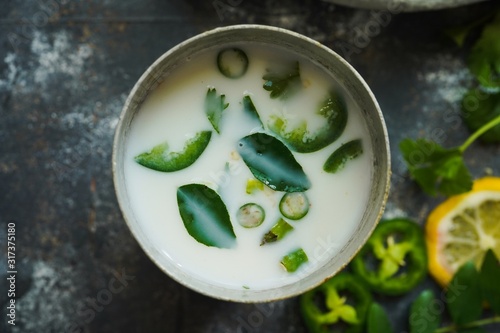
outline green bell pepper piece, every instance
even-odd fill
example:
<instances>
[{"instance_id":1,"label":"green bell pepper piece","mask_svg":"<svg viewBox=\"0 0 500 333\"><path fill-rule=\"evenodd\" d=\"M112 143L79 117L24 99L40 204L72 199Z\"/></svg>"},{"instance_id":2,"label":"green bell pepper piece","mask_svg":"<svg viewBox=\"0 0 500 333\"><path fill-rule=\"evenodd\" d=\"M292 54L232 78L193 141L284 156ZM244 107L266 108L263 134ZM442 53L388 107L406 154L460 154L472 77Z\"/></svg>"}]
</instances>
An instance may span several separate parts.
<instances>
[{"instance_id":1,"label":"green bell pepper piece","mask_svg":"<svg viewBox=\"0 0 500 333\"><path fill-rule=\"evenodd\" d=\"M314 289L304 294L300 297L300 303L301 313L305 323L308 328L310 333L334 333L338 332L353 333L359 333L363 331L369 307L372 302L372 298L371 294L357 277L347 272L342 272Z\"/></svg>"},{"instance_id":2,"label":"green bell pepper piece","mask_svg":"<svg viewBox=\"0 0 500 333\"><path fill-rule=\"evenodd\" d=\"M351 264L354 273L374 291L389 295L399 295L407 292L412 289L423 280L427 272L427 253L422 227L410 220L400 218L391 220L382 221L375 229L368 241L353 260Z\"/></svg>"}]
</instances>

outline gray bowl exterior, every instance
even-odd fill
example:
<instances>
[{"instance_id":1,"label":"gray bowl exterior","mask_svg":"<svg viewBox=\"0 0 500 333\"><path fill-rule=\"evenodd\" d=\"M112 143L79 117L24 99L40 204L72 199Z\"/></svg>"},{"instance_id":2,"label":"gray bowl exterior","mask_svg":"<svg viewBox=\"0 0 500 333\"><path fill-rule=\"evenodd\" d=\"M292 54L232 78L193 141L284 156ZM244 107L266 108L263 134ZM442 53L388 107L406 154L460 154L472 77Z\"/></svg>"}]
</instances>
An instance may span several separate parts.
<instances>
[{"instance_id":1,"label":"gray bowl exterior","mask_svg":"<svg viewBox=\"0 0 500 333\"><path fill-rule=\"evenodd\" d=\"M293 32L273 27L257 25L239 25L214 29L191 38L168 51L150 66L133 88L123 108L115 134L112 159L115 188L117 196L125 221L142 248L155 264L172 278L184 285L198 292L218 299L241 302L262 302L282 299L298 295L317 286L344 268L367 240L383 213L389 190L390 174L390 153L387 133L383 117L375 98L367 85L356 71L337 54L313 40ZM242 289L237 290L210 284L197 277L189 275L155 248L144 232L130 205L124 178L124 169L125 147L132 121L150 91L154 90L172 70L184 64L192 56L210 48L228 46L244 42L271 44L301 55L321 66L333 76L352 95L365 119L374 152L372 183L369 204L357 229L353 235L337 255L325 261L323 265L313 272L304 272L302 277L298 282L273 289L261 290Z\"/></svg>"}]
</instances>

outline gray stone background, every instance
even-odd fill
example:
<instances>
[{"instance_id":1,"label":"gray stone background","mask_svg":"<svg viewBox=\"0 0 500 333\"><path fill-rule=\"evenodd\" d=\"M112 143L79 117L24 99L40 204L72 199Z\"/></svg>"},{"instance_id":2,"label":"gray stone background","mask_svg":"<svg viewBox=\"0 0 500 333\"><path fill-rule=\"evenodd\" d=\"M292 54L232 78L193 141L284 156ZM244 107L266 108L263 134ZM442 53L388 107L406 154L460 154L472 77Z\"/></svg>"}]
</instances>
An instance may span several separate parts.
<instances>
[{"instance_id":1,"label":"gray stone background","mask_svg":"<svg viewBox=\"0 0 500 333\"><path fill-rule=\"evenodd\" d=\"M464 52L442 33L446 28L463 25L489 12L498 4L494 0L465 7L428 12L412 13L352 9L317 0L293 0L270 1L259 4L244 0L197 1L189 0L150 0L104 1L34 0L18 1L0 0L0 256L0 278L1 332L280 332L307 332L300 317L297 298L265 304L239 304L215 300L190 291L167 277L148 259L130 233L121 215L114 192L111 171L112 138L123 103L136 80L157 57L186 38L215 27L241 23L257 23L287 28L312 38L335 50L355 67L370 85L382 108L390 134L393 168L392 187L385 217L407 216L423 224L428 213L443 198L431 198L422 193L409 178L397 148L398 142L405 137L431 137L438 132L444 146L458 145L469 135L458 115L461 97L474 82L464 63ZM16 222L16 326L7 325L5 313L7 303L6 256L7 224L12 221ZM475 178L490 172L500 175L500 146L475 144L466 154L466 162ZM408 306L417 294L416 290L403 297L377 297L389 312L397 332L407 331ZM437 288L429 277L420 287Z\"/></svg>"}]
</instances>

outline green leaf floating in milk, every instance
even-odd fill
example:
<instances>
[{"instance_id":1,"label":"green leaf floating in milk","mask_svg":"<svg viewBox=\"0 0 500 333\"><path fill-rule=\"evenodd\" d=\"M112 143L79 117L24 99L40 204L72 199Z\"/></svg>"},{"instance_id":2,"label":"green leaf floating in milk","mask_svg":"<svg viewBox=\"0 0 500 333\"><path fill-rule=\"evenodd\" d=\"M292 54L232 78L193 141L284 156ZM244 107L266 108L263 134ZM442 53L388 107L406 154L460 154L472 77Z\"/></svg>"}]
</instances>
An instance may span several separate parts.
<instances>
[{"instance_id":1,"label":"green leaf floating in milk","mask_svg":"<svg viewBox=\"0 0 500 333\"><path fill-rule=\"evenodd\" d=\"M302 153L309 153L317 151L333 143L343 132L347 124L348 114L346 105L342 97L337 93L332 92L320 105L317 114L326 120L325 124L312 133L308 128L307 122L304 120L297 126L291 129L286 118L275 116L270 116L269 129L283 139L290 149Z\"/></svg>"},{"instance_id":2,"label":"green leaf floating in milk","mask_svg":"<svg viewBox=\"0 0 500 333\"><path fill-rule=\"evenodd\" d=\"M186 142L182 151L176 152L169 151L169 146L167 142L158 145L154 147L149 151L141 154L134 158L136 162L146 167L157 171L166 172L174 172L186 168L195 162L201 155L208 145L211 138L212 132L210 131L202 131L195 134L195 136Z\"/></svg>"},{"instance_id":3,"label":"green leaf floating in milk","mask_svg":"<svg viewBox=\"0 0 500 333\"><path fill-rule=\"evenodd\" d=\"M238 144L238 152L255 177L263 183L275 191L294 192L303 192L311 187L310 181L304 172L302 168L288 148L279 140L272 136L262 133L255 133L241 139Z\"/></svg>"},{"instance_id":4,"label":"green leaf floating in milk","mask_svg":"<svg viewBox=\"0 0 500 333\"><path fill-rule=\"evenodd\" d=\"M258 122L261 127L263 127L263 124L261 120L257 110L250 96L247 95L243 97L243 106L245 114L246 114L251 117L254 121Z\"/></svg>"},{"instance_id":5,"label":"green leaf floating in milk","mask_svg":"<svg viewBox=\"0 0 500 333\"><path fill-rule=\"evenodd\" d=\"M218 95L215 88L209 88L206 95L205 102L205 112L210 122L217 133L220 133L220 122L222 118L223 111L227 108L229 104L225 102L225 94Z\"/></svg>"},{"instance_id":6,"label":"green leaf floating in milk","mask_svg":"<svg viewBox=\"0 0 500 333\"><path fill-rule=\"evenodd\" d=\"M224 203L218 194L213 190L204 185L198 184L188 184L178 188L177 193L177 198L180 214L186 229L191 236L200 243L210 246L221 248L233 248L236 244L236 239L230 219L228 211Z\"/></svg>"},{"instance_id":7,"label":"green leaf floating in milk","mask_svg":"<svg viewBox=\"0 0 500 333\"><path fill-rule=\"evenodd\" d=\"M294 62L291 66L283 68L266 69L266 73L262 77L265 82L263 86L265 90L270 92L270 97L274 99L276 98L285 99L289 97L294 93L300 88L301 81L299 67L299 62Z\"/></svg>"}]
</instances>

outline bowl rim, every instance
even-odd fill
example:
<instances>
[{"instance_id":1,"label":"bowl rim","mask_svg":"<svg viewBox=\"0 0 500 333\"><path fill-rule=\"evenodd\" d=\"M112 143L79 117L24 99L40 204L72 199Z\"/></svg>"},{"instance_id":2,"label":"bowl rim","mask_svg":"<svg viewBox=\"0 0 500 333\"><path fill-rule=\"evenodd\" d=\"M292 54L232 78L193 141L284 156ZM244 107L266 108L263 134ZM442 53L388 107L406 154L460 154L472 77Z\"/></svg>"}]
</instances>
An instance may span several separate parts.
<instances>
[{"instance_id":1,"label":"bowl rim","mask_svg":"<svg viewBox=\"0 0 500 333\"><path fill-rule=\"evenodd\" d=\"M379 105L372 91L362 77L350 64L334 51L322 44L308 37L290 30L272 26L256 24L240 24L211 29L191 37L179 43L168 50L155 60L144 72L136 82L128 95L120 114L114 136L112 150L112 172L115 192L122 216L135 239L151 261L155 263L158 268L180 284L202 294L221 300L246 303L268 302L297 296L317 286L344 269L365 243L382 217L389 195L391 172L391 163L388 133L383 115ZM305 288L288 288L286 292L282 291L283 287L260 290L237 290L233 288L225 288L218 286L210 286L205 282L206 288L202 288L199 284L185 279L194 278L188 274L175 274L161 264L158 255L162 255L148 240L134 221L135 218L126 213L132 211L126 206L127 200L127 193L125 184L121 184L119 158L119 150L122 145L122 135L126 129L124 120L129 112L133 112L133 105L145 81L153 75L158 67L174 53L210 36L231 32L237 32L242 30L263 30L278 34L284 34L307 43L312 47L320 48L347 70L360 85L360 89L367 94L374 109L370 111L376 114L380 128L384 143L383 147L384 156L382 158L385 163L384 168L380 175L384 178L379 188L383 189L379 202L376 220L371 223L363 238L359 240L359 244L355 247L347 260L335 270ZM140 97L140 104L146 99L147 93Z\"/></svg>"}]
</instances>

